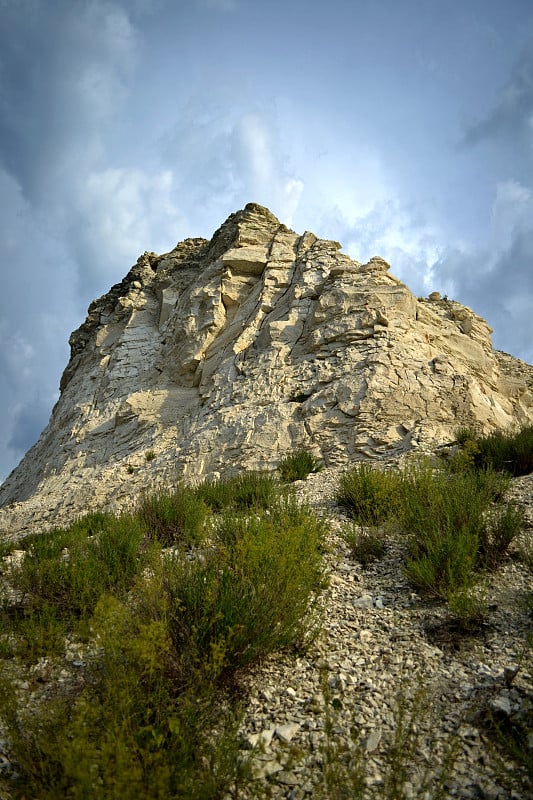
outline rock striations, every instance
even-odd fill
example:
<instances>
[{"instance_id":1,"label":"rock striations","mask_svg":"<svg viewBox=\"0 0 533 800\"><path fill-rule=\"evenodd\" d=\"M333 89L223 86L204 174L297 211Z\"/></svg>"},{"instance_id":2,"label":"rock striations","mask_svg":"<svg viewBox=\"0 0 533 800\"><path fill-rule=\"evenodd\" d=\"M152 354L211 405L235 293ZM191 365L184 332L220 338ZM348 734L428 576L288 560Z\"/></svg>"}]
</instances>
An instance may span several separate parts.
<instances>
[{"instance_id":1,"label":"rock striations","mask_svg":"<svg viewBox=\"0 0 533 800\"><path fill-rule=\"evenodd\" d=\"M119 508L144 486L180 475L188 479L246 468L274 469L284 454L303 445L333 468L358 458L377 458L415 448L430 449L453 438L459 426L472 425L485 431L533 420L533 367L492 349L489 325L467 307L434 294L418 300L378 256L363 265L341 253L339 244L289 230L267 209L251 203L229 217L210 241L188 238L166 254L144 253L121 283L90 305L87 319L70 337L71 357L61 381L61 395L46 430L0 489L0 529L16 533L30 524L63 521L96 504Z\"/></svg>"}]
</instances>

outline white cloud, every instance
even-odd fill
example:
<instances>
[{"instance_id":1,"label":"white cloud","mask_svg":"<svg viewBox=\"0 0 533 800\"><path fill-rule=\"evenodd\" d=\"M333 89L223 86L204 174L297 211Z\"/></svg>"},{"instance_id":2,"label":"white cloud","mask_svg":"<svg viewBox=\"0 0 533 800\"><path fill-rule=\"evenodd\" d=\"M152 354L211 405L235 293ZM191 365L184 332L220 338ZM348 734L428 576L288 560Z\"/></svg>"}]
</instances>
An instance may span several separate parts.
<instances>
[{"instance_id":1,"label":"white cloud","mask_svg":"<svg viewBox=\"0 0 533 800\"><path fill-rule=\"evenodd\" d=\"M163 170L152 175L140 169L126 168L110 168L90 173L79 190L79 220L71 232L72 246L76 249L82 282L93 290L106 291L114 280L121 278L127 267L133 263L141 252L151 249L160 252L174 245L179 232L184 230L183 220L174 201L174 179L171 170Z\"/></svg>"},{"instance_id":2,"label":"white cloud","mask_svg":"<svg viewBox=\"0 0 533 800\"><path fill-rule=\"evenodd\" d=\"M209 235L228 214L252 201L267 206L283 221L290 225L304 190L304 182L290 163L277 126L275 109L260 110L220 104L207 105L199 99L180 109L177 123L161 142L162 159L173 171L175 196L183 199L189 211L190 227L186 235Z\"/></svg>"},{"instance_id":3,"label":"white cloud","mask_svg":"<svg viewBox=\"0 0 533 800\"><path fill-rule=\"evenodd\" d=\"M231 134L234 159L234 179L241 184L241 193L249 197L249 199L270 207L284 221L290 225L304 189L304 182L298 177L290 175L284 162L284 155L280 150L280 144L273 125L265 116L255 113L250 113L242 116L236 123Z\"/></svg>"},{"instance_id":4,"label":"white cloud","mask_svg":"<svg viewBox=\"0 0 533 800\"><path fill-rule=\"evenodd\" d=\"M7 320L0 320L0 339L2 343L2 372L4 379L14 385L22 385L32 374L35 365L34 361L36 354L35 348L31 341L20 330L11 329Z\"/></svg>"},{"instance_id":5,"label":"white cloud","mask_svg":"<svg viewBox=\"0 0 533 800\"><path fill-rule=\"evenodd\" d=\"M530 41L515 63L507 80L496 96L493 108L478 122L468 128L464 139L467 144L477 144L485 140L496 138L501 138L514 142L515 146L519 141L523 131L528 129L533 107L533 40Z\"/></svg>"},{"instance_id":6,"label":"white cloud","mask_svg":"<svg viewBox=\"0 0 533 800\"><path fill-rule=\"evenodd\" d=\"M492 211L492 226L491 237L494 248L498 251L503 251L511 245L518 232L533 228L533 191L529 188L516 181L508 181L497 184L495 198Z\"/></svg>"},{"instance_id":7,"label":"white cloud","mask_svg":"<svg viewBox=\"0 0 533 800\"><path fill-rule=\"evenodd\" d=\"M516 182L503 182L496 187L492 213L491 247L486 249L448 248L437 263L445 291L484 316L494 330L494 341L496 346L533 363L533 346L531 334L531 300L533 290L533 190Z\"/></svg>"},{"instance_id":8,"label":"white cloud","mask_svg":"<svg viewBox=\"0 0 533 800\"><path fill-rule=\"evenodd\" d=\"M34 12L10 16L1 40L0 73L2 80L0 96L0 136L2 141L4 162L20 184L25 195L31 202L49 205L60 200L72 177L101 155L108 126L116 117L127 94L127 83L137 59L138 42L135 30L126 12L115 3L94 0L81 4L56 3L49 9L41 2L34 2Z\"/></svg>"},{"instance_id":9,"label":"white cloud","mask_svg":"<svg viewBox=\"0 0 533 800\"><path fill-rule=\"evenodd\" d=\"M358 261L366 261L379 254L391 264L392 273L403 280L415 294L424 294L435 289L433 269L440 256L444 246L444 234L413 210L402 203L399 197L393 195L392 187L377 183L368 194L361 197L360 206L364 213L357 213L357 197L354 197L350 216L345 215L343 206L330 205L323 210L320 226L320 235L339 240L345 252ZM325 205L330 198L327 193L323 200ZM336 195L343 197L340 189ZM305 206L307 197L301 202ZM351 190L348 184L346 194ZM372 200L372 205L367 209Z\"/></svg>"}]
</instances>

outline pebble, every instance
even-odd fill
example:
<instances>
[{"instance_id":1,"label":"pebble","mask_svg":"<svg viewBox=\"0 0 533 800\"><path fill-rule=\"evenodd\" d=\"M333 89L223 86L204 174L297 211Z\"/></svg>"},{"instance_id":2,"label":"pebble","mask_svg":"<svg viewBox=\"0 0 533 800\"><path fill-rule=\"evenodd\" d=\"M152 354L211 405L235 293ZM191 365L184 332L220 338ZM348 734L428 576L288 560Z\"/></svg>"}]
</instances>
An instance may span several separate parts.
<instances>
[{"instance_id":1,"label":"pebble","mask_svg":"<svg viewBox=\"0 0 533 800\"><path fill-rule=\"evenodd\" d=\"M358 598L356 598L352 601L355 608L373 608L374 602L372 596L368 594L365 594Z\"/></svg>"},{"instance_id":2,"label":"pebble","mask_svg":"<svg viewBox=\"0 0 533 800\"><path fill-rule=\"evenodd\" d=\"M367 752L371 752L375 751L378 747L381 740L382 733L380 729L376 729L371 732L366 741L365 748Z\"/></svg>"},{"instance_id":3,"label":"pebble","mask_svg":"<svg viewBox=\"0 0 533 800\"><path fill-rule=\"evenodd\" d=\"M274 735L281 741L287 743L291 741L300 729L301 725L295 722L293 722L274 728Z\"/></svg>"}]
</instances>

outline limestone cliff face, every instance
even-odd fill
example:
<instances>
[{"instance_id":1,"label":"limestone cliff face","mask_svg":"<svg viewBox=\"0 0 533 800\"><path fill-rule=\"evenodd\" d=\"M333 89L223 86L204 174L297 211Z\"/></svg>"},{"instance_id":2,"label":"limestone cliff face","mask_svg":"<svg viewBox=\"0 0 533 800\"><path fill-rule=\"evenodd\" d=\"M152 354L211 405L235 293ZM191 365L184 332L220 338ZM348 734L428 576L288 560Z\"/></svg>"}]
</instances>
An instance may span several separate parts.
<instances>
[{"instance_id":1,"label":"limestone cliff face","mask_svg":"<svg viewBox=\"0 0 533 800\"><path fill-rule=\"evenodd\" d=\"M458 427L473 424L486 431L533 419L533 367L492 350L489 325L471 310L453 301L437 299L419 300L389 272L389 265L378 256L363 265L340 253L340 244L289 230L266 209L252 203L229 218L209 241L189 238L165 255L145 253L120 284L91 304L86 322L70 337L71 358L61 380L61 396L40 439L0 489L0 505L16 504L0 512L0 529L19 528L34 521L61 520L95 505L119 504L151 482L226 473L243 468L273 469L285 453L304 445L330 465L450 441ZM149 449L155 452L154 460L145 459Z\"/></svg>"}]
</instances>

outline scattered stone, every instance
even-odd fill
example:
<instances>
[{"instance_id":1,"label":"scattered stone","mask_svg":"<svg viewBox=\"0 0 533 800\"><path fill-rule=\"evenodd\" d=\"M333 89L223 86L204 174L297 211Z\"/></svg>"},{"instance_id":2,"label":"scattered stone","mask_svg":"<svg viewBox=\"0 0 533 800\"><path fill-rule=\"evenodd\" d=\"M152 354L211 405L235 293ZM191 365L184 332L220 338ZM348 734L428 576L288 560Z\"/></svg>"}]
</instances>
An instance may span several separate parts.
<instances>
[{"instance_id":1,"label":"scattered stone","mask_svg":"<svg viewBox=\"0 0 533 800\"><path fill-rule=\"evenodd\" d=\"M353 605L357 608L373 608L374 604L373 599L371 595L365 594L360 597L353 600Z\"/></svg>"},{"instance_id":2,"label":"scattered stone","mask_svg":"<svg viewBox=\"0 0 533 800\"><path fill-rule=\"evenodd\" d=\"M328 739L346 753L354 746L364 748L367 785L379 794L386 768L386 755L396 730L399 702L404 704L404 723L409 723L413 702L418 703L412 730L416 768L404 787L402 796L431 800L441 764L454 751L454 764L446 778L446 797L462 800L481 796L495 800L526 800L529 794L517 789L511 792L502 784L502 762L481 724L488 710L514 720L523 708L527 712L527 691L533 672L533 656L524 657L524 644L529 624L527 613L516 604L516 598L530 589L530 574L509 561L488 578L487 592L497 600L490 636L448 651L427 642L424 621L446 613L412 591L402 572L402 554L399 543L389 542L384 556L365 572L361 590L355 599L372 598L366 609L354 606L354 574L359 574L361 568L350 556L332 525L328 563L336 579L327 597L323 633L303 660L277 655L249 676L250 711L243 721L243 730L271 729L297 722L301 726L289 743L274 735L270 747L278 763L286 765L287 750L297 747L290 766L283 769L297 779L289 796L286 785L278 779L281 771L268 777L268 792L275 799L319 797L325 744L325 714L329 713L332 727ZM314 507L324 509L335 495L341 470L325 469L322 473L309 476L297 493ZM533 475L513 480L513 489L525 504L533 501ZM279 701L257 711L252 699L266 691ZM372 614L378 598L396 598ZM433 775L435 783L422 790L419 782ZM337 519L337 507L329 504L328 518ZM298 687L294 697L277 687ZM509 762L506 775L516 775L517 766ZM508 679L518 663L520 667L509 685ZM496 701L496 710L489 705L490 697Z\"/></svg>"},{"instance_id":3,"label":"scattered stone","mask_svg":"<svg viewBox=\"0 0 533 800\"><path fill-rule=\"evenodd\" d=\"M271 743L274 733L275 729L267 729L269 730L264 730L259 733L251 734L246 737L246 742L251 749L258 747L263 747L268 748Z\"/></svg>"},{"instance_id":4,"label":"scattered stone","mask_svg":"<svg viewBox=\"0 0 533 800\"><path fill-rule=\"evenodd\" d=\"M270 777L283 770L283 767L276 759L265 761L254 761L252 767L252 773L254 780L261 780Z\"/></svg>"},{"instance_id":5,"label":"scattered stone","mask_svg":"<svg viewBox=\"0 0 533 800\"><path fill-rule=\"evenodd\" d=\"M276 727L274 732L276 737L281 741L287 743L291 741L298 732L302 726L298 723L289 723L282 726Z\"/></svg>"},{"instance_id":6,"label":"scattered stone","mask_svg":"<svg viewBox=\"0 0 533 800\"><path fill-rule=\"evenodd\" d=\"M374 729L370 734L366 740L365 749L369 752L374 752L378 747L381 740L382 732L378 729Z\"/></svg>"},{"instance_id":7,"label":"scattered stone","mask_svg":"<svg viewBox=\"0 0 533 800\"><path fill-rule=\"evenodd\" d=\"M510 716L512 712L512 708L511 701L508 695L502 693L493 698L489 701L489 705L492 710L497 713L500 713L506 716Z\"/></svg>"}]
</instances>

